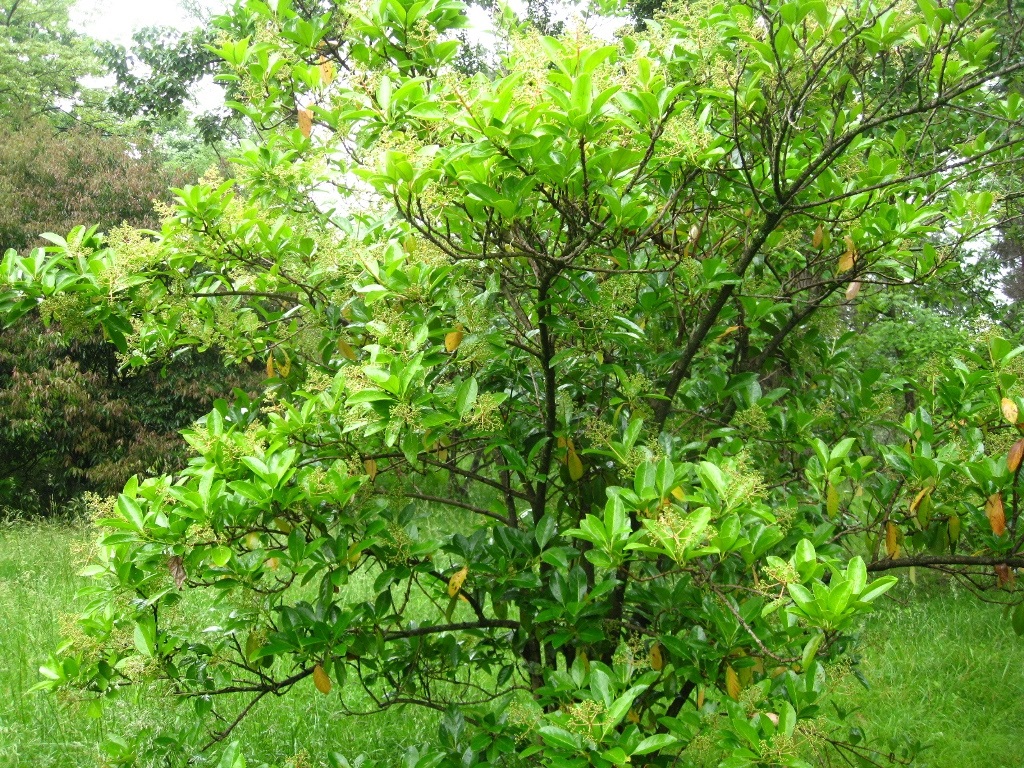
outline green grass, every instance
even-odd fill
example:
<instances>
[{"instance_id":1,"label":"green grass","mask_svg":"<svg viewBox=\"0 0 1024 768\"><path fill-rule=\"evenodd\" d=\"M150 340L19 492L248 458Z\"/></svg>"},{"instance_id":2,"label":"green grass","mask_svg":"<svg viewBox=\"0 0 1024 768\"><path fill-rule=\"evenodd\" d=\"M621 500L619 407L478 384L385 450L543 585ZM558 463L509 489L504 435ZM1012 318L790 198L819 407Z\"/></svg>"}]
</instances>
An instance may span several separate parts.
<instances>
[{"instance_id":1,"label":"green grass","mask_svg":"<svg viewBox=\"0 0 1024 768\"><path fill-rule=\"evenodd\" d=\"M74 597L80 582L74 574L83 566L77 551L89 537L85 532L58 525L22 525L0 529L0 768L75 768L103 764L101 745L112 737L138 738L141 742L173 727L186 727L192 720L188 707L142 687L105 704L101 718L80 702L58 701L55 697L28 691L39 680L37 669L60 640L60 622L74 611ZM351 757L363 753L379 758L388 758L409 745L422 743L436 732L435 714L405 707L369 717L345 717L337 696L322 696L307 679L286 697L264 699L231 735L245 745L246 753L267 762L283 764L303 752L313 759L308 765L325 765L328 752L337 751ZM346 702L354 708L369 704L354 690L345 690ZM193 733L187 742L196 746L209 740L207 733Z\"/></svg>"},{"instance_id":2,"label":"green grass","mask_svg":"<svg viewBox=\"0 0 1024 768\"><path fill-rule=\"evenodd\" d=\"M942 582L924 588L903 587L896 601L885 601L863 630L862 667L871 689L849 682L835 699L842 707L860 707L855 718L871 738L885 740L907 734L929 745L919 764L939 768L1023 768L1024 759L1024 640L1016 637L997 606L986 605ZM61 620L73 612L81 558L76 552L88 535L69 527L25 524L0 529L0 768L68 768L103 764L99 745L112 736L156 735L168 727L190 723L189 710L143 686L106 705L101 717L93 717L83 704L27 692L38 680L36 669L59 640ZM428 740L437 732L433 715L408 708L360 718L344 716L336 696L321 696L307 680L288 696L262 702L234 733L249 755L280 764L305 751L312 766L325 765L329 751L389 758L406 746ZM345 690L351 704L359 704L355 691ZM189 743L200 743L206 734L194 733Z\"/></svg>"},{"instance_id":3,"label":"green grass","mask_svg":"<svg viewBox=\"0 0 1024 768\"><path fill-rule=\"evenodd\" d=\"M896 595L898 602L884 601L864 629L862 670L871 688L866 690L858 684L843 701L861 707L858 715L870 736L886 740L906 735L930 746L920 756L918 764L935 768L1023 768L1024 760L1024 640L1015 635L1000 606L982 603L965 591L944 581L917 588L906 584Z\"/></svg>"}]
</instances>

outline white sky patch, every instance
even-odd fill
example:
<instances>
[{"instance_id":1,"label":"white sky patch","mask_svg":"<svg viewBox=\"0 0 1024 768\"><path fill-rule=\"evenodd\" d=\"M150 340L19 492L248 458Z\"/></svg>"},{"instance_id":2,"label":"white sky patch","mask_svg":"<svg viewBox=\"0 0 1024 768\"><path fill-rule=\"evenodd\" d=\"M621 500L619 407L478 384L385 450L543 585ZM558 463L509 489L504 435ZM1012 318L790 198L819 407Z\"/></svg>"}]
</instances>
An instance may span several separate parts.
<instances>
[{"instance_id":1,"label":"white sky patch","mask_svg":"<svg viewBox=\"0 0 1024 768\"><path fill-rule=\"evenodd\" d=\"M177 0L79 0L72 10L72 21L78 29L92 37L126 46L130 46L132 34L139 29L148 26L167 26L183 30L193 29L200 22ZM219 4L211 0L200 0L199 7L210 8Z\"/></svg>"}]
</instances>

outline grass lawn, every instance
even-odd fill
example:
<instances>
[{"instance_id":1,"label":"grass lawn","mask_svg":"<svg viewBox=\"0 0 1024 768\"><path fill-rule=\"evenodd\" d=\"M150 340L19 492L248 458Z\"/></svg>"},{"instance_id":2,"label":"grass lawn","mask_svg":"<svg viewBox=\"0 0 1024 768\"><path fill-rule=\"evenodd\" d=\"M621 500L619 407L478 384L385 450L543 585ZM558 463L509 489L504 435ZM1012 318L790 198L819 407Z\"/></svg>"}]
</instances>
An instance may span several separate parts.
<instances>
[{"instance_id":1,"label":"grass lawn","mask_svg":"<svg viewBox=\"0 0 1024 768\"><path fill-rule=\"evenodd\" d=\"M863 632L862 670L871 688L856 685L844 699L861 707L859 714L873 737L887 739L906 734L929 746L917 763L935 768L1022 768L1024 764L1024 638L1016 637L1001 607L983 603L945 581L916 588L905 582L896 592L895 601L883 601Z\"/></svg>"},{"instance_id":2,"label":"grass lawn","mask_svg":"<svg viewBox=\"0 0 1024 768\"><path fill-rule=\"evenodd\" d=\"M863 670L871 689L849 683L835 699L842 707L860 707L857 715L866 732L877 740L909 734L930 746L919 764L938 768L1023 768L1024 760L1024 639L1016 638L998 607L984 604L941 583L915 589L908 584L863 628ZM142 688L107 704L99 718L86 705L26 691L38 681L36 669L59 640L61 623L72 613L81 559L76 553L86 534L54 525L21 525L0 529L0 768L66 768L116 764L101 747L123 737L152 738L173 721L190 722L188 709ZM310 768L327 764L327 755L334 750L352 756L364 752L383 759L434 736L435 717L409 708L364 718L343 717L335 696L321 696L307 680L291 696L262 702L234 733L249 754L268 761ZM205 734L193 733L189 743L202 744ZM131 741L123 753L130 759Z\"/></svg>"}]
</instances>

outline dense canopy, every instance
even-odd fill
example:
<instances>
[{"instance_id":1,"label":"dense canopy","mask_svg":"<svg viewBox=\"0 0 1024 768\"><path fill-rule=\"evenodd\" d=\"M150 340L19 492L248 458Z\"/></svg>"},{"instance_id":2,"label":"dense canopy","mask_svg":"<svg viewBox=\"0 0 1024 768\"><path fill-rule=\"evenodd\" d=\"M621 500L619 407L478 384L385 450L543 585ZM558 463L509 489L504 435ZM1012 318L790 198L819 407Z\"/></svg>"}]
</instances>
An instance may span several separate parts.
<instances>
[{"instance_id":1,"label":"dense canopy","mask_svg":"<svg viewBox=\"0 0 1024 768\"><path fill-rule=\"evenodd\" d=\"M214 48L252 137L233 155L233 178L210 177L181 189L159 232L77 230L28 255L6 254L3 305L9 320L30 312L100 326L126 366L165 361L187 349L216 349L232 363L266 365L262 397L228 392L185 436L193 455L186 471L133 479L100 516L104 534L90 564L90 601L74 635L45 668L47 688L77 687L103 696L146 679L193 703L198 717L221 716L210 744L225 740L251 706L306 679L356 712L417 705L442 712L441 735L409 765L820 765L833 757L863 766L912 757L913 748L877 747L823 708L833 670L856 660L849 632L895 580L868 575L903 567L944 569L1016 606L1015 568L1024 566L1019 516L1021 348L982 315L961 323L945 306L935 343L912 375L862 345L879 313L930 284L940 294L968 278L978 245L1010 215L1024 107L1016 89L1023 28L1015 4L798 0L676 4L642 27L608 37L579 17L555 37L498 13L491 61L465 68L458 39L468 14L457 0L384 0L362 3L245 0L235 8ZM215 594L215 622L189 611L197 594Z\"/></svg>"}]
</instances>

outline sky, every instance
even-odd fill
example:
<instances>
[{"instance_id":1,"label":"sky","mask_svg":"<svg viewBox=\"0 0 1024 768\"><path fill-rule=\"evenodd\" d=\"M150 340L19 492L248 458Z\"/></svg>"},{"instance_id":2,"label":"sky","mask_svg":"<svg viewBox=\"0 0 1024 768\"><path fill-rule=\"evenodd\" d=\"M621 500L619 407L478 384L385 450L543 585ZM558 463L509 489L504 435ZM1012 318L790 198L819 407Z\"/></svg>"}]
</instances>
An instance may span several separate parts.
<instances>
[{"instance_id":1,"label":"sky","mask_svg":"<svg viewBox=\"0 0 1024 768\"><path fill-rule=\"evenodd\" d=\"M73 8L72 21L77 28L92 37L130 47L133 33L141 28L149 26L169 26L184 30L193 28L200 23L193 13L189 12L182 0L79 0ZM193 91L194 108L198 113L213 110L223 104L223 92L210 78L204 78ZM188 5L209 11L223 8L226 0L192 0ZM113 85L113 77L109 76L87 83L93 87L108 87Z\"/></svg>"},{"instance_id":2,"label":"sky","mask_svg":"<svg viewBox=\"0 0 1024 768\"><path fill-rule=\"evenodd\" d=\"M79 0L74 7L73 19L79 28L90 36L128 46L134 31L144 26L169 26L185 29L194 27L198 23L183 6L181 0ZM196 5L206 8L214 8L222 5L216 0L197 0Z\"/></svg>"}]
</instances>

